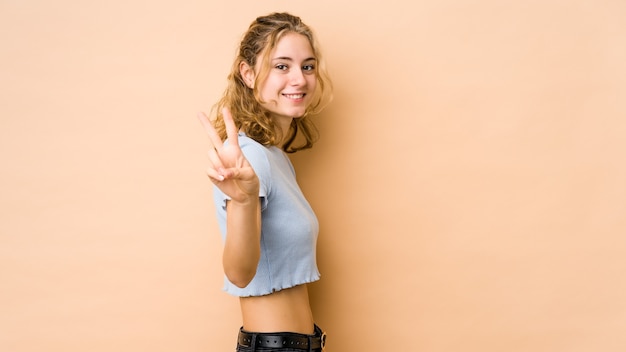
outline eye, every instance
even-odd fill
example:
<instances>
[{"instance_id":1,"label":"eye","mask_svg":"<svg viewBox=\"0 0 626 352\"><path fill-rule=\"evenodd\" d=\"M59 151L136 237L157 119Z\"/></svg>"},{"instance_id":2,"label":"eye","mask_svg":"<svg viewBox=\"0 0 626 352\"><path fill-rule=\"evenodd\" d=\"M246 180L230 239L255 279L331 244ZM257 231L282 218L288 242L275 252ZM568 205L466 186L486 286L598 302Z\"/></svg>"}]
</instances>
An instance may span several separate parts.
<instances>
[{"instance_id":1,"label":"eye","mask_svg":"<svg viewBox=\"0 0 626 352\"><path fill-rule=\"evenodd\" d=\"M315 71L315 65L311 64L312 65L304 65L303 68L304 71L310 71L308 72Z\"/></svg>"},{"instance_id":2,"label":"eye","mask_svg":"<svg viewBox=\"0 0 626 352\"><path fill-rule=\"evenodd\" d=\"M277 64L275 67L275 68L280 70L285 71L289 68L288 67L286 64Z\"/></svg>"}]
</instances>

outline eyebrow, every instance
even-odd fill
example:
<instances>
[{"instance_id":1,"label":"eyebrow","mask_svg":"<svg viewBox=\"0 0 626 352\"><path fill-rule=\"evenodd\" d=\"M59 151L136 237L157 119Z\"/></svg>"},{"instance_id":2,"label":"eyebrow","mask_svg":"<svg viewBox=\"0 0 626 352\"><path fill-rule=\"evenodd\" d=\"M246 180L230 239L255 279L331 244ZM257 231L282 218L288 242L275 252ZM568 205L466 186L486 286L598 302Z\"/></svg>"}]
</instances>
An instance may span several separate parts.
<instances>
[{"instance_id":1,"label":"eyebrow","mask_svg":"<svg viewBox=\"0 0 626 352\"><path fill-rule=\"evenodd\" d=\"M277 58L273 58L272 61L277 60L284 60L293 61L293 59L289 57L275 57ZM314 57L310 57L302 61L304 62L309 61L316 61L316 58Z\"/></svg>"}]
</instances>

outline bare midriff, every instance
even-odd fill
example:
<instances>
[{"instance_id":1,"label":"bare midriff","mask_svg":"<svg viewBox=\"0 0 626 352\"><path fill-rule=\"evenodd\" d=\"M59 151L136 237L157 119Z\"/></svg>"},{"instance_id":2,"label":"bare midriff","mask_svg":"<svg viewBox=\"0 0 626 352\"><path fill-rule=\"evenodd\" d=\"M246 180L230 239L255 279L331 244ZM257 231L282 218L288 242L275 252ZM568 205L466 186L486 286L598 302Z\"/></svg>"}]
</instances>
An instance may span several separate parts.
<instances>
[{"instance_id":1,"label":"bare midriff","mask_svg":"<svg viewBox=\"0 0 626 352\"><path fill-rule=\"evenodd\" d=\"M307 286L305 284L278 291L268 295L251 297L244 297L240 298L240 303L243 321L243 326L244 330L254 332L293 332L307 334L312 334L314 329L314 322L310 306Z\"/></svg>"}]
</instances>

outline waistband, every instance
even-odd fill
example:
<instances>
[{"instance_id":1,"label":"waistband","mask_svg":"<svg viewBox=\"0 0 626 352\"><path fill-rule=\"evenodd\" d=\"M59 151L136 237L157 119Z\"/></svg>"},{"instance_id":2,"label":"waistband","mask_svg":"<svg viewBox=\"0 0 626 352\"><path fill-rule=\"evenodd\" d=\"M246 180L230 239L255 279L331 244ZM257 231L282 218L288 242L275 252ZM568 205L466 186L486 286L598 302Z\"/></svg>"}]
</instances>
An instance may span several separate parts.
<instances>
[{"instance_id":1,"label":"waistband","mask_svg":"<svg viewBox=\"0 0 626 352\"><path fill-rule=\"evenodd\" d=\"M248 332L241 328L238 337L238 345L245 347L280 348L289 348L300 349L306 351L310 351L316 349L324 349L326 338L326 334L316 324L314 327L314 334L310 335L290 332L260 333Z\"/></svg>"}]
</instances>

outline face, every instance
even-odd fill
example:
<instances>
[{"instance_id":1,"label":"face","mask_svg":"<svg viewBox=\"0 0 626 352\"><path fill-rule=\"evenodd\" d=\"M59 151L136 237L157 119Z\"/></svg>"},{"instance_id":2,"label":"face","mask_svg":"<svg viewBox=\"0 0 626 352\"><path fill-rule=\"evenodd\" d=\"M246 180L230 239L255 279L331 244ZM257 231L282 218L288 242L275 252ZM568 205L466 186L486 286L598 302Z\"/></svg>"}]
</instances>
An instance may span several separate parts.
<instances>
[{"instance_id":1,"label":"face","mask_svg":"<svg viewBox=\"0 0 626 352\"><path fill-rule=\"evenodd\" d=\"M269 72L267 78L260 83L259 90L264 107L270 111L275 119L284 121L303 116L306 109L312 101L317 82L315 73L317 63L309 41L306 36L295 33L289 33L279 40L274 50L270 55Z\"/></svg>"}]
</instances>

